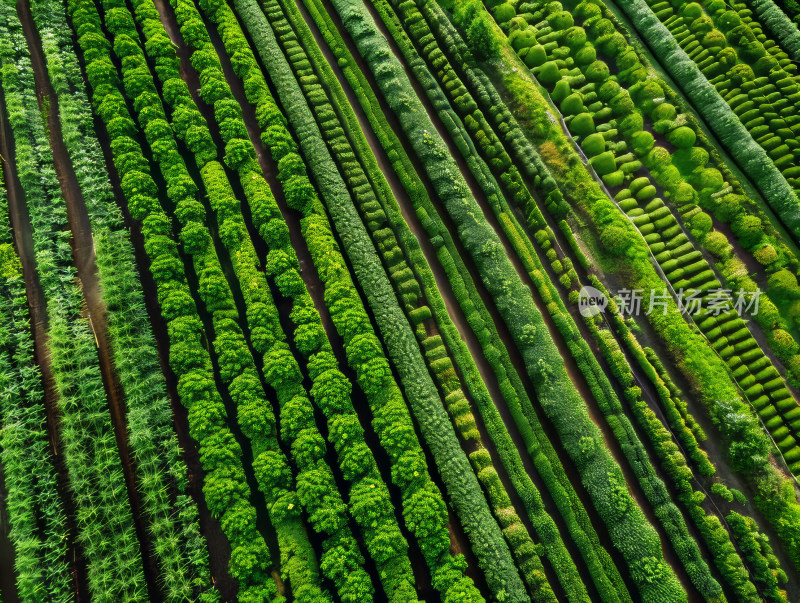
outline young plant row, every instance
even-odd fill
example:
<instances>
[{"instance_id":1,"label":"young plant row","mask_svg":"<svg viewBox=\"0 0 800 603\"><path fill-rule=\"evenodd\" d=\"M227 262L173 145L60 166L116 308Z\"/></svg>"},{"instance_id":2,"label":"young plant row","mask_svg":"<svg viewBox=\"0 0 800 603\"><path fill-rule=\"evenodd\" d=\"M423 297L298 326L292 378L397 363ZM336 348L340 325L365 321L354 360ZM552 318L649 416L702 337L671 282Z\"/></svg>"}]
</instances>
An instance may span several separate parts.
<instances>
[{"instance_id":1,"label":"young plant row","mask_svg":"<svg viewBox=\"0 0 800 603\"><path fill-rule=\"evenodd\" d=\"M426 463L409 414L342 256L338 250L329 225L313 188L299 171L303 167L283 118L268 94L266 82L255 88L249 82L263 82L263 77L236 18L226 4L222 3L204 12L219 27L229 56L247 57L236 63L237 74L244 83L247 97L255 106L263 141L278 164L291 152L285 169L279 171L288 208L300 212L302 233L325 289L325 302L338 333L342 336L348 361L373 413L373 425L383 448L390 457L392 482L400 489L406 526L416 539L431 571L433 587L443 593L458 592L470 600L481 600L480 595L463 572L465 568L463 557L450 555L444 503L440 493L428 474ZM396 342L387 336L387 348L394 359L405 358L406 363L395 362L401 377L412 371L420 387L407 388L411 403L425 402L425 413L414 407L425 439L435 439L438 446L432 446L434 459L441 462L440 470L445 482L461 481L473 474L459 470L449 471L444 456L457 465L464 456L451 430L442 432L444 410L425 393L431 378L405 346L401 354ZM331 213L335 222L346 221L354 227L339 229L343 244L356 273L360 275L377 322L386 330L387 323L402 336L403 319L385 276L374 269L377 259L373 250L363 247L356 223L347 207L333 207L347 213ZM314 153L306 160L324 170L324 178L317 178L323 197L330 201L333 188L337 189L336 199L348 198L337 173L329 167L330 157L324 155L324 145L318 132L296 128L299 137ZM256 24L259 34L254 39L278 48L264 15L255 4L238 11L246 27ZM291 96L291 102L284 102L290 121L300 113L309 125L313 120L295 81L294 85L277 85L278 90ZM278 50L270 55L271 63L261 54L270 73L287 84L294 80L289 67ZM466 487L459 504L473 505L478 501L468 494L475 489ZM253 214L254 226L259 230L267 227L267 217ZM186 19L182 27L199 16L176 11L177 19ZM474 524L479 533L492 524L490 520ZM207 40L188 41L190 46L211 44Z\"/></svg>"},{"instance_id":2,"label":"young plant row","mask_svg":"<svg viewBox=\"0 0 800 603\"><path fill-rule=\"evenodd\" d=\"M91 226L99 285L106 309L107 329L113 363L125 397L129 445L136 467L137 489L150 525L149 532L162 577L161 582L167 601L181 601L211 588L207 550L199 532L197 507L188 494L188 476L173 427L171 408L149 320L144 304L144 295L135 264L133 248L120 210L115 201L101 148L98 142L83 79L64 11L56 11L46 2L31 2L31 13L39 34L48 75L56 96L61 134L85 204Z\"/></svg>"},{"instance_id":3,"label":"young plant row","mask_svg":"<svg viewBox=\"0 0 800 603\"><path fill-rule=\"evenodd\" d=\"M389 125L376 97L365 76L356 66L354 60L327 14L318 3L308 2L306 6L341 64L346 65L342 72L356 93L362 107L388 157L393 158L392 166L407 193L420 222L435 250L438 262L443 268L450 287L496 379L503 403L507 406L539 476L556 505L567 534L573 539L588 567L596 588L602 593L613 587L622 601L630 598L618 572L606 551L602 547L585 511L539 421L505 347L498 336L494 323L475 286L460 253L430 199L405 150ZM540 505L542 501L530 484L523 490L516 486L525 503L528 514L544 544L544 555L555 568L563 587L569 592L576 585L565 582L569 575L569 567L561 562L561 545L548 525L551 521ZM494 402L489 403L490 408L478 407L496 444L500 437L509 438L505 429L492 432L491 411L495 411ZM396 228L409 227L397 208L383 207ZM520 483L520 469L508 470L516 484ZM400 239L404 243L409 240L408 236ZM508 452L499 444L499 451Z\"/></svg>"},{"instance_id":4,"label":"young plant row","mask_svg":"<svg viewBox=\"0 0 800 603\"><path fill-rule=\"evenodd\" d=\"M46 301L48 348L56 389L60 441L76 511L77 537L86 557L89 589L98 601L145 601L147 594L140 545L135 530L127 489L102 379L95 340L89 321L82 314L82 295L77 283L69 239L70 233L65 204L56 174L49 140L35 92L33 71L25 40L13 25L17 17L14 7L4 3L0 8L0 62L0 82L11 127L17 173L29 214L38 277Z\"/></svg>"},{"instance_id":5,"label":"young plant row","mask_svg":"<svg viewBox=\"0 0 800 603\"><path fill-rule=\"evenodd\" d=\"M7 493L5 500L9 528L8 535L14 549L14 567L19 597L27 601L66 603L72 596L68 553L69 535L66 512L58 490L56 472L47 423L42 374L36 362L27 296L21 262L13 247L5 184L0 176L0 316L2 320L0 331L0 451Z\"/></svg>"}]
</instances>

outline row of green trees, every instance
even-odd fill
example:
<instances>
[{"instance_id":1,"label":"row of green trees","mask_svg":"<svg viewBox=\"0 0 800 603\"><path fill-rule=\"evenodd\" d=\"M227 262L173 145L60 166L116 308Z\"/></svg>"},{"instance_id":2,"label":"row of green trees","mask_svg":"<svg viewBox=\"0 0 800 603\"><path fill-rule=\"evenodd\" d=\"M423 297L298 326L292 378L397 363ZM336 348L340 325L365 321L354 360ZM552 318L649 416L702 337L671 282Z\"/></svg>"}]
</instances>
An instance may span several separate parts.
<instances>
[{"instance_id":1,"label":"row of green trees","mask_svg":"<svg viewBox=\"0 0 800 603\"><path fill-rule=\"evenodd\" d=\"M102 378L94 334L82 308L82 298L69 241L70 234L66 207L56 173L48 135L37 98L33 70L21 28L12 26L18 20L14 5L0 5L0 23L4 30L0 36L0 81L13 138L17 174L30 217L34 256L39 282L46 302L48 349L57 395L56 405L59 424L59 439L75 508L78 541L86 556L89 588L97 601L144 601L147 597L143 564L129 501L127 488Z\"/></svg>"}]
</instances>

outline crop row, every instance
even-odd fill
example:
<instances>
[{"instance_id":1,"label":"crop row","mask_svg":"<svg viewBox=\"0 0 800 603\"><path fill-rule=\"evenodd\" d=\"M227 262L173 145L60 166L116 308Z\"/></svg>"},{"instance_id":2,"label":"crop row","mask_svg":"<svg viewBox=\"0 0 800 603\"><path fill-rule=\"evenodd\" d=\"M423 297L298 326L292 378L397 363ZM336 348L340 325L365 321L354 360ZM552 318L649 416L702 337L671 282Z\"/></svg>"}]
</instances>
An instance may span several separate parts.
<instances>
[{"instance_id":1,"label":"crop row","mask_svg":"<svg viewBox=\"0 0 800 603\"><path fill-rule=\"evenodd\" d=\"M671 468L668 472L672 479L680 484L685 493L688 482L685 472L681 473L679 467L686 465L682 455L672 456L662 444L666 432L659 422L646 408L637 389L632 389L633 378L629 367L617 344L609 345L613 340L608 331L599 332L596 327L590 330L595 338L599 340L600 348L608 363L612 368L612 372L624 389L625 397L634 409L634 415L658 453L660 459ZM540 253L548 252L550 258L555 251L546 231L546 224L526 190L518 188L513 198L524 207L533 207L528 216L529 225L538 231L534 239L540 245L546 242L546 249L540 249ZM442 88L450 92L454 106L464 107L469 106L470 96L457 86L459 80L451 67L439 58L437 64L439 74L445 73L443 80L448 84ZM660 503L658 496L659 489L658 482L652 479L653 471L650 467L650 477L639 469L637 473L652 504L657 507L669 498L662 489ZM692 550L683 544L689 536L683 527L683 537L679 528L683 521L673 506L671 524L667 532L679 551ZM503 171L500 167L504 158L506 166L511 164L504 152L497 152L500 143L493 131L488 129L488 125L484 125L480 130L485 141L495 139L495 144L488 143L484 148L489 147L493 149L494 160L492 164L499 173ZM526 268L533 275L545 273L541 264L532 263L530 259L536 253L533 248L519 242L515 244ZM609 394L608 385L606 390L596 389L595 394L601 402L601 410L610 417L619 412L619 402L614 400L615 396ZM562 271L561 279L552 279L551 282L560 284L569 290L570 281L575 281L575 291L581 287L573 270L569 276L562 266L561 261L553 259L551 265L556 274ZM624 450L631 451L641 447L638 438L628 423L628 433L624 435L618 429L616 432ZM507 217L502 223L509 237L520 241L525 235L517 224ZM420 17L410 22L414 23L409 29L412 35L419 39L427 31L422 26L421 15L417 13ZM555 299L558 305L558 294L553 287L544 287L542 278L537 285L545 299ZM647 456L640 448L638 460L629 455L633 467L648 467L649 461L642 463L641 459ZM506 176L501 180L505 183L519 181L519 175L505 167ZM477 79L474 75L469 79L471 88L477 88L485 97L487 89L483 86L476 86ZM452 36L443 39L440 47L453 48L455 44ZM471 75L469 68L464 66L470 61L458 60L461 70ZM694 557L695 561L689 561L690 557L683 553L685 561L696 564L700 554L695 550ZM413 16L413 9L409 8L409 4L403 4L403 11L406 15ZM699 519L702 527L712 526L705 521L704 514L700 511ZM618 416L613 420L624 426L628 421ZM723 530L723 538L728 541L729 550L723 557L734 550ZM695 569L690 571L690 575L697 577L702 574ZM712 542L719 540L718 530L716 534L711 536ZM734 564L730 573L741 574ZM719 588L711 579L708 588ZM597 380L598 386L604 382L604 376ZM434 46L429 44L427 48L434 48L433 53L437 52ZM755 588L750 584L750 591L755 593ZM493 105L493 110L500 110L499 106ZM570 331L563 330L566 337ZM474 117L470 123L476 124ZM585 354L577 357L587 358ZM483 117L477 112L478 119ZM737 566L741 569L741 560ZM615 413L614 406L618 409Z\"/></svg>"},{"instance_id":2,"label":"crop row","mask_svg":"<svg viewBox=\"0 0 800 603\"><path fill-rule=\"evenodd\" d=\"M56 174L49 142L36 96L32 68L22 33L11 25L17 17L13 8L4 3L2 9L2 88L13 136L17 172L30 216L34 251L39 279L46 302L50 360L58 397L59 434L76 511L77 537L87 558L89 587L97 600L144 600L147 595L141 556L116 440L109 413L92 329L81 308L82 295L75 281L76 275L70 246L66 208Z\"/></svg>"},{"instance_id":3,"label":"crop row","mask_svg":"<svg viewBox=\"0 0 800 603\"><path fill-rule=\"evenodd\" d=\"M10 526L9 537L15 549L16 582L19 594L24 600L65 602L70 600L67 517L59 492L47 424L42 374L35 360L34 347L28 303L21 263L13 248L6 191L0 177L0 255L2 263L0 285L2 326L0 330L0 423L2 430L0 444L7 494L5 502Z\"/></svg>"},{"instance_id":4,"label":"crop row","mask_svg":"<svg viewBox=\"0 0 800 603\"><path fill-rule=\"evenodd\" d=\"M150 270L156 284L159 300L170 338L169 364L178 376L178 395L189 412L190 433L198 445L201 464L206 472L203 492L211 514L220 520L223 530L231 544L230 574L239 582L239 600L259 600L276 589L274 582L267 572L269 552L255 525L255 512L241 459L242 449L227 425L225 405L215 382L211 355L202 344L204 328L175 242L171 236L172 224L155 196L157 189L141 147L132 136L136 127L121 90L122 86L110 57L110 46L103 35L100 18L94 5L89 2L71 2L68 7L83 55L92 92L93 109L105 123L110 139L114 164L120 177L121 188L133 217L141 220L145 249L150 259ZM202 275L203 302L214 304L217 285L225 283L225 277L211 265ZM188 202L187 215L203 210L199 203L190 203L194 188L185 188L186 179L183 186L171 187L167 195L172 203ZM143 88L133 98L133 105L141 110L157 100ZM132 91L135 84L153 86L149 73L140 73L138 78L129 75L125 83ZM179 162L169 143L161 147L160 163ZM157 127L162 121L155 120L146 132L155 135L166 130ZM135 58L136 45L128 45L128 55ZM119 51L123 50L122 42L134 42L130 37L121 37ZM228 376L237 369L225 367Z\"/></svg>"}]
</instances>

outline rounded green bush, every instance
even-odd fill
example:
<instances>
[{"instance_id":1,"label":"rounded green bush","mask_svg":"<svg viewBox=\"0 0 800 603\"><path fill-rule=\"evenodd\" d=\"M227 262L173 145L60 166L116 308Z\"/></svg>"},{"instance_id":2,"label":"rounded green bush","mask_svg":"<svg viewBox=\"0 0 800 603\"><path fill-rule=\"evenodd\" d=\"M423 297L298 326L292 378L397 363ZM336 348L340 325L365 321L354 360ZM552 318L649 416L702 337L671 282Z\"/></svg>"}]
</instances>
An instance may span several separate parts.
<instances>
[{"instance_id":1,"label":"rounded green bush","mask_svg":"<svg viewBox=\"0 0 800 603\"><path fill-rule=\"evenodd\" d=\"M703 10L701 5L697 2L694 2L684 5L681 11L681 15L688 20L695 19L703 15Z\"/></svg>"},{"instance_id":2,"label":"rounded green bush","mask_svg":"<svg viewBox=\"0 0 800 603\"><path fill-rule=\"evenodd\" d=\"M643 131L644 123L642 115L637 112L631 112L624 117L619 123L619 129L626 133L630 133L630 134Z\"/></svg>"},{"instance_id":3,"label":"rounded green bush","mask_svg":"<svg viewBox=\"0 0 800 603\"><path fill-rule=\"evenodd\" d=\"M640 191L641 189L650 184L649 178L645 177L638 177L629 184L629 188L632 194L634 195Z\"/></svg>"},{"instance_id":4,"label":"rounded green bush","mask_svg":"<svg viewBox=\"0 0 800 603\"><path fill-rule=\"evenodd\" d=\"M546 62L547 58L546 49L541 45L537 44L529 47L524 59L525 64L530 68L541 66Z\"/></svg>"},{"instance_id":5,"label":"rounded green bush","mask_svg":"<svg viewBox=\"0 0 800 603\"><path fill-rule=\"evenodd\" d=\"M574 60L577 66L581 66L588 65L596 60L596 51L593 46L587 45L582 48L575 53Z\"/></svg>"},{"instance_id":6,"label":"rounded green bush","mask_svg":"<svg viewBox=\"0 0 800 603\"><path fill-rule=\"evenodd\" d=\"M677 116L677 110L671 103L663 102L656 105L651 114L652 121L669 120L674 120Z\"/></svg>"},{"instance_id":7,"label":"rounded green bush","mask_svg":"<svg viewBox=\"0 0 800 603\"><path fill-rule=\"evenodd\" d=\"M649 184L639 190L635 195L636 199L641 202L650 200L656 196L657 190L655 186Z\"/></svg>"},{"instance_id":8,"label":"rounded green bush","mask_svg":"<svg viewBox=\"0 0 800 603\"><path fill-rule=\"evenodd\" d=\"M648 154L646 164L651 170L656 170L660 169L671 162L671 154L663 147L659 146L655 146Z\"/></svg>"},{"instance_id":9,"label":"rounded green bush","mask_svg":"<svg viewBox=\"0 0 800 603\"><path fill-rule=\"evenodd\" d=\"M696 198L696 193L693 187L689 183L682 181L676 186L675 190L672 194L672 197L678 205L684 205L690 203L694 203Z\"/></svg>"},{"instance_id":10,"label":"rounded green bush","mask_svg":"<svg viewBox=\"0 0 800 603\"><path fill-rule=\"evenodd\" d=\"M593 157L604 152L606 144L603 135L599 133L594 133L589 135L582 141L581 146L585 154L589 157Z\"/></svg>"},{"instance_id":11,"label":"rounded green bush","mask_svg":"<svg viewBox=\"0 0 800 603\"><path fill-rule=\"evenodd\" d=\"M570 124L570 130L575 134L581 136L585 136L594 132L595 127L593 118L591 114L587 112L583 112L573 118Z\"/></svg>"},{"instance_id":12,"label":"rounded green bush","mask_svg":"<svg viewBox=\"0 0 800 603\"><path fill-rule=\"evenodd\" d=\"M574 25L574 20L572 14L567 11L562 10L551 14L546 18L553 30L558 31L566 30Z\"/></svg>"},{"instance_id":13,"label":"rounded green bush","mask_svg":"<svg viewBox=\"0 0 800 603\"><path fill-rule=\"evenodd\" d=\"M597 173L601 176L616 171L616 160L614 156L610 151L606 151L590 159L590 163Z\"/></svg>"},{"instance_id":14,"label":"rounded green bush","mask_svg":"<svg viewBox=\"0 0 800 603\"><path fill-rule=\"evenodd\" d=\"M690 128L686 126L680 126L667 134L667 139L671 144L680 149L684 149L692 147L696 141L696 133Z\"/></svg>"},{"instance_id":15,"label":"rounded green bush","mask_svg":"<svg viewBox=\"0 0 800 603\"><path fill-rule=\"evenodd\" d=\"M537 77L542 84L547 85L553 84L562 78L557 65L554 61L547 61L542 65Z\"/></svg>"},{"instance_id":16,"label":"rounded green bush","mask_svg":"<svg viewBox=\"0 0 800 603\"><path fill-rule=\"evenodd\" d=\"M634 132L631 136L632 149L637 155L642 156L649 152L653 147L655 142L653 135L649 132L642 130Z\"/></svg>"},{"instance_id":17,"label":"rounded green bush","mask_svg":"<svg viewBox=\"0 0 800 603\"><path fill-rule=\"evenodd\" d=\"M513 48L518 52L525 48L533 47L537 43L535 29L531 27L528 27L524 29L518 29L510 33L508 40L511 42Z\"/></svg>"},{"instance_id":18,"label":"rounded green bush","mask_svg":"<svg viewBox=\"0 0 800 603\"><path fill-rule=\"evenodd\" d=\"M603 175L602 178L607 187L613 188L618 187L623 185L625 176L624 172L621 170L617 170L609 174Z\"/></svg>"},{"instance_id":19,"label":"rounded green bush","mask_svg":"<svg viewBox=\"0 0 800 603\"><path fill-rule=\"evenodd\" d=\"M597 83L606 81L610 74L609 69L605 62L598 60L596 60L588 66L585 71L585 76L587 81Z\"/></svg>"},{"instance_id":20,"label":"rounded green bush","mask_svg":"<svg viewBox=\"0 0 800 603\"><path fill-rule=\"evenodd\" d=\"M758 262L764 266L768 266L777 261L778 257L777 251L775 250L774 246L767 244L756 250L753 255Z\"/></svg>"},{"instance_id":21,"label":"rounded green bush","mask_svg":"<svg viewBox=\"0 0 800 603\"><path fill-rule=\"evenodd\" d=\"M585 111L582 99L582 95L578 93L572 93L561 102L560 107L562 114L567 115L576 115Z\"/></svg>"},{"instance_id":22,"label":"rounded green bush","mask_svg":"<svg viewBox=\"0 0 800 603\"><path fill-rule=\"evenodd\" d=\"M704 168L701 173L699 179L699 184L701 189L707 189L720 190L722 187L724 182L724 178L719 170L715 168Z\"/></svg>"},{"instance_id":23,"label":"rounded green bush","mask_svg":"<svg viewBox=\"0 0 800 603\"><path fill-rule=\"evenodd\" d=\"M700 211L692 216L689 221L689 225L693 235L698 239L702 239L711 231L713 224L711 216L704 212Z\"/></svg>"},{"instance_id":24,"label":"rounded green bush","mask_svg":"<svg viewBox=\"0 0 800 603\"><path fill-rule=\"evenodd\" d=\"M605 102L609 102L619 94L621 90L620 84L614 80L608 80L599 87L597 92L600 99Z\"/></svg>"},{"instance_id":25,"label":"rounded green bush","mask_svg":"<svg viewBox=\"0 0 800 603\"><path fill-rule=\"evenodd\" d=\"M763 234L762 227L762 222L759 217L751 215L741 215L732 224L732 229L739 242L746 248L750 248L760 240Z\"/></svg>"},{"instance_id":26,"label":"rounded green bush","mask_svg":"<svg viewBox=\"0 0 800 603\"><path fill-rule=\"evenodd\" d=\"M565 45L572 49L579 49L585 45L587 40L587 36L585 31L582 27L574 26L567 30L564 36L564 41Z\"/></svg>"},{"instance_id":27,"label":"rounded green bush","mask_svg":"<svg viewBox=\"0 0 800 603\"><path fill-rule=\"evenodd\" d=\"M552 100L556 103L562 103L571 93L571 88L569 83L567 79L562 79L558 81L550 94Z\"/></svg>"},{"instance_id":28,"label":"rounded green bush","mask_svg":"<svg viewBox=\"0 0 800 603\"><path fill-rule=\"evenodd\" d=\"M511 3L507 2L499 5L493 10L493 15L496 21L500 24L504 23L510 20L516 16L516 11Z\"/></svg>"}]
</instances>

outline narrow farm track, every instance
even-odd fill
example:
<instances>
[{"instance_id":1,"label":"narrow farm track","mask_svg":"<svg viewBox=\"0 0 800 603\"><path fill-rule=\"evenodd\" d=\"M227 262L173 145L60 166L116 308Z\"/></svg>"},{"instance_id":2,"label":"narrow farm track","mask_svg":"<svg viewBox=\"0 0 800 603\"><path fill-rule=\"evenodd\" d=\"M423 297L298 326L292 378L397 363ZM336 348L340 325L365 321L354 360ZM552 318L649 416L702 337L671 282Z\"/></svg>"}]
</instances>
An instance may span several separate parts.
<instances>
[{"instance_id":1,"label":"narrow farm track","mask_svg":"<svg viewBox=\"0 0 800 603\"><path fill-rule=\"evenodd\" d=\"M62 136L57 97L50 84L41 50L41 42L30 15L30 8L25 0L19 0L18 9L30 52L40 105L47 107L47 123L56 171L65 203L72 233L71 244L86 309L95 336L103 381L109 403L109 408L126 483L127 491L143 561L149 597L153 601L161 601L161 594L156 587L158 571L136 486L135 468L129 451L126 415L127 411L121 385L113 364L106 321L106 309L98 281L93 239L86 206Z\"/></svg>"},{"instance_id":2,"label":"narrow farm track","mask_svg":"<svg viewBox=\"0 0 800 603\"><path fill-rule=\"evenodd\" d=\"M3 158L6 189L8 195L10 219L15 241L15 246L22 263L34 342L34 354L42 374L45 406L47 417L47 429L54 457L59 495L67 516L67 527L71 574L76 595L82 601L88 601L87 561L81 546L77 541L78 530L75 516L76 508L70 492L69 479L63 456L59 454L60 446L58 432L60 423L56 404L57 396L51 365L47 329L47 316L43 292L39 280L34 257L30 220L23 192L16 173L13 140L6 115L5 104L0 92L0 154Z\"/></svg>"}]
</instances>

